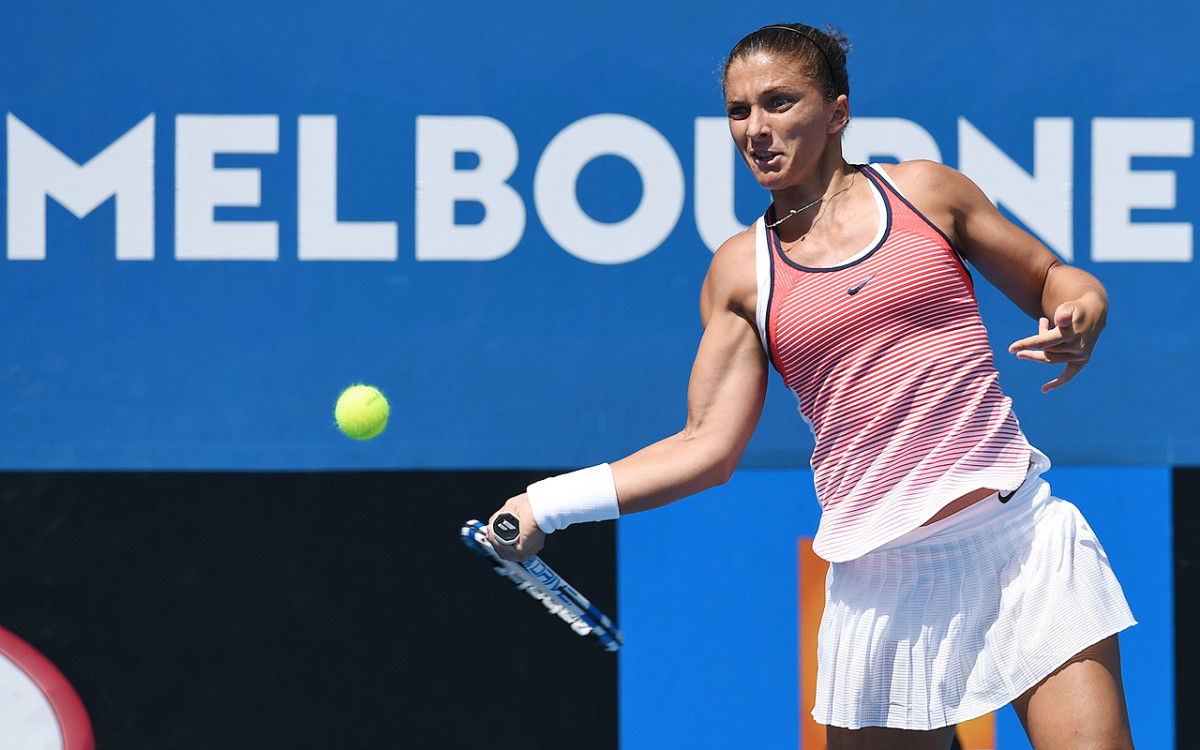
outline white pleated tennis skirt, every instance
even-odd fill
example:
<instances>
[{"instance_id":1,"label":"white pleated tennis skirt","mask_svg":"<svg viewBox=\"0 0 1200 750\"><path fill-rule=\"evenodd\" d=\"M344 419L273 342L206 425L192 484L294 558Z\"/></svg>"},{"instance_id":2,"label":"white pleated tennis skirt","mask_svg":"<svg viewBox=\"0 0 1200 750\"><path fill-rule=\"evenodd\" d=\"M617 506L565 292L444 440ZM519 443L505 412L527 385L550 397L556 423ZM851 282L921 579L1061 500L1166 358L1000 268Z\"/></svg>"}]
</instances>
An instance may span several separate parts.
<instances>
[{"instance_id":1,"label":"white pleated tennis skirt","mask_svg":"<svg viewBox=\"0 0 1200 750\"><path fill-rule=\"evenodd\" d=\"M1036 463L1024 485L1004 504L995 495L853 561L832 564L826 582L826 606L818 635L818 677L813 717L818 723L853 729L870 726L926 730L957 724L1003 707L1034 686L1082 650L1136 623L1105 553L1091 528L1073 504L1051 496L1049 485L1038 476L1049 463L1035 451Z\"/></svg>"}]
</instances>

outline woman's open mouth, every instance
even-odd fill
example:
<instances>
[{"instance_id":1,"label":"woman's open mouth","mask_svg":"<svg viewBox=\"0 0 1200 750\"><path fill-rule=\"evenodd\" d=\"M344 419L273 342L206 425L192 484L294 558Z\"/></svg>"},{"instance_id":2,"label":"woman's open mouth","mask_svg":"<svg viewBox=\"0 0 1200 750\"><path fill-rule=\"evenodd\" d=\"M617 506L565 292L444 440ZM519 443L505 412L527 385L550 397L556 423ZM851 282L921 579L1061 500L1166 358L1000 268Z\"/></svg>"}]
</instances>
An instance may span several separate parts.
<instances>
[{"instance_id":1,"label":"woman's open mouth","mask_svg":"<svg viewBox=\"0 0 1200 750\"><path fill-rule=\"evenodd\" d=\"M761 168L768 168L776 166L781 158L781 154L777 152L757 150L752 150L750 154L755 165Z\"/></svg>"}]
</instances>

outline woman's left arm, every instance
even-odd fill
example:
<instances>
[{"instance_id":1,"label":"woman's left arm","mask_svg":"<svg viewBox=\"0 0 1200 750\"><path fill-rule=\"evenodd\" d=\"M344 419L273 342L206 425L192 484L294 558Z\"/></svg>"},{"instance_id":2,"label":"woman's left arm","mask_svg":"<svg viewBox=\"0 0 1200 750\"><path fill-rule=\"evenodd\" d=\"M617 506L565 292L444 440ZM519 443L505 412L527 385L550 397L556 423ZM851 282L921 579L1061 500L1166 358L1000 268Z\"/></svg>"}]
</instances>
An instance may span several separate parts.
<instances>
[{"instance_id":1,"label":"woman's left arm","mask_svg":"<svg viewBox=\"0 0 1200 750\"><path fill-rule=\"evenodd\" d=\"M1090 360L1092 351L1107 321L1108 297L1103 285L1089 272L1065 264L1035 238L1008 220L973 182L955 170L933 162L910 162L894 166L890 172L914 205L949 236L961 254L989 281L1038 322L1038 334L1014 342L1008 349L1022 359L1065 366L1061 373L1042 387L1044 393L1068 383Z\"/></svg>"}]
</instances>

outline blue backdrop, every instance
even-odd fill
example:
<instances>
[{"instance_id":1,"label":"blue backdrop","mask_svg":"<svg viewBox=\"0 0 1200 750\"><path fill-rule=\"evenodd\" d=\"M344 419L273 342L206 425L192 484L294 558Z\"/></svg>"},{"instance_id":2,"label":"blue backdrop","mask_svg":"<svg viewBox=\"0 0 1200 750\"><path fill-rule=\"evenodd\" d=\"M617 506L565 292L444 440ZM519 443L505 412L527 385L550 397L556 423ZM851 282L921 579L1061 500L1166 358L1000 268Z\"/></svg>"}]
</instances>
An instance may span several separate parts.
<instances>
[{"instance_id":1,"label":"blue backdrop","mask_svg":"<svg viewBox=\"0 0 1200 750\"><path fill-rule=\"evenodd\" d=\"M749 224L768 202L723 141L718 70L722 56L746 31L795 14L816 25L834 22L850 35L853 122L846 149L865 158L936 157L971 174L1015 217L1109 286L1112 318L1092 366L1068 388L1045 397L1037 391L1050 369L1012 360L1002 349L1035 326L989 288L980 291L1006 386L1026 430L1059 464L1175 464L1200 462L1199 401L1191 385L1199 338L1190 292L1200 280L1192 250L1200 178L1192 146L1200 76L1189 49L1200 27L1195 4L1017 3L980 7L962 3L831 2L811 12L759 11L713 2L500 5L466 0L451 5L350 3L337 6L305 2L14 5L0 29L0 101L6 112L4 252L0 260L0 468L269 469L575 466L620 456L682 425L686 379L699 332L696 296L714 244L738 223ZM774 381L771 399L744 466L803 466L811 443L789 396ZM344 439L332 425L332 404L340 388L360 380L379 385L394 403L393 421L382 437L363 445Z\"/></svg>"},{"instance_id":2,"label":"blue backdrop","mask_svg":"<svg viewBox=\"0 0 1200 750\"><path fill-rule=\"evenodd\" d=\"M1170 634L1168 466L1200 463L1200 397L1193 386L1200 350L1194 229L1200 210L1200 173L1194 153L1200 70L1193 62L1200 10L1191 0L1156 3L833 0L815 8L757 10L710 0L584 3L177 2L11 3L0 26L0 103L4 110L0 277L0 469L254 470L573 467L614 459L678 429L699 328L698 289L716 244L763 211L769 199L738 166L724 130L718 73L723 55L747 31L780 20L837 25L849 35L852 120L845 146L852 159L934 158L961 169L1061 256L1097 274L1112 294L1111 320L1091 366L1065 390L1040 394L1053 369L1012 359L1004 349L1037 327L983 282L978 291L1005 387L1031 440L1054 459L1061 494L1079 502L1105 541L1142 622L1127 639L1131 708L1139 741L1166 748L1172 736ZM739 745L753 728L768 746L792 743L797 724L794 541L816 526L810 488L780 499L781 483L807 487L806 467L811 440L776 378L743 468L731 487L620 525L621 616L630 641L622 661L622 742L650 748L664 728L721 734L720 722L694 722L711 674L693 672L695 649L714 645L715 686L743 674L740 693L712 691L709 718L736 711ZM378 385L393 402L392 423L378 439L358 444L335 430L332 407L339 390L356 381ZM683 534L729 502L750 502L767 526L754 532L757 547L713 556L704 540ZM679 602L700 601L703 632L663 592L677 572ZM1020 748L1019 729L1002 725L997 744ZM756 616L763 628L719 619L721 613ZM736 639L754 636L751 667Z\"/></svg>"}]
</instances>

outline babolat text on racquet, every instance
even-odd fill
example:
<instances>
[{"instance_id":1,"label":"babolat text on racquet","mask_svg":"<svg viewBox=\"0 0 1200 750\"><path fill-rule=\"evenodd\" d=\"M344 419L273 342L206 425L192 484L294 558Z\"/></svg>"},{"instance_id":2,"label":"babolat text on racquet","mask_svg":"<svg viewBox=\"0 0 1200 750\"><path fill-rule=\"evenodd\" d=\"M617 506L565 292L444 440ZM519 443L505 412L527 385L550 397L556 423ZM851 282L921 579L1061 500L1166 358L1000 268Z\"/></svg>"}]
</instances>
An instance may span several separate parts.
<instances>
[{"instance_id":1,"label":"babolat text on racquet","mask_svg":"<svg viewBox=\"0 0 1200 750\"><path fill-rule=\"evenodd\" d=\"M470 520L461 528L461 536L465 545L491 562L495 572L509 579L533 598L541 601L548 611L568 623L573 631L582 636L594 635L608 651L616 651L623 645L623 635L613 622L556 573L536 555L522 563L504 560L497 555L488 538L487 527L478 520ZM517 520L509 514L500 514L494 526L500 539L513 538L510 528Z\"/></svg>"}]
</instances>

